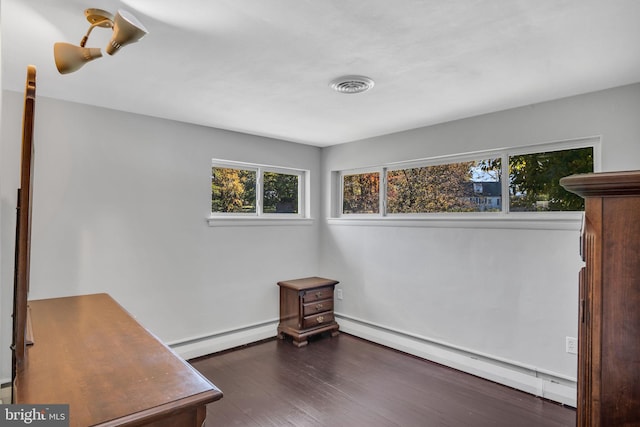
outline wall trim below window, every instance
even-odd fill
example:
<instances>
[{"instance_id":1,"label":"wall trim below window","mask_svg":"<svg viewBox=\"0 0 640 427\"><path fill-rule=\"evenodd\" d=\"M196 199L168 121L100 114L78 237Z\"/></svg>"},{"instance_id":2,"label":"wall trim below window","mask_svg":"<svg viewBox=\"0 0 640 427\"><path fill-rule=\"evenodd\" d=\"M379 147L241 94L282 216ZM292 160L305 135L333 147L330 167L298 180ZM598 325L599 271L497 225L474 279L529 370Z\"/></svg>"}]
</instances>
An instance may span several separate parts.
<instances>
[{"instance_id":1,"label":"wall trim below window","mask_svg":"<svg viewBox=\"0 0 640 427\"><path fill-rule=\"evenodd\" d=\"M343 226L378 226L401 227L448 228L500 229L562 230L580 231L582 224L583 212L569 212L547 213L536 212L519 214L514 213L506 214L489 214L459 215L447 214L428 217L381 217L365 218L361 216L357 218L328 218L326 222L330 225Z\"/></svg>"},{"instance_id":2,"label":"wall trim below window","mask_svg":"<svg viewBox=\"0 0 640 427\"><path fill-rule=\"evenodd\" d=\"M263 217L265 216L258 217L254 216L248 217L230 216L226 217L222 216L217 216L213 217L208 217L206 220L209 227L232 226L309 226L313 225L314 221L312 218L299 218Z\"/></svg>"}]
</instances>

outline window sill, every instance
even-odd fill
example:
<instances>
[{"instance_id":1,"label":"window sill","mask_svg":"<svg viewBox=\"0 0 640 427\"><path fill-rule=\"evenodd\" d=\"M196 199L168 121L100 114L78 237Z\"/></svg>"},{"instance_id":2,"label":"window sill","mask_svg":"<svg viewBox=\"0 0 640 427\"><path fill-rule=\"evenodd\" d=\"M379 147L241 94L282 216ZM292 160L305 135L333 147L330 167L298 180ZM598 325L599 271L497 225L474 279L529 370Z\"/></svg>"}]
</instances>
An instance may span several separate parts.
<instances>
[{"instance_id":1,"label":"window sill","mask_svg":"<svg viewBox=\"0 0 640 427\"><path fill-rule=\"evenodd\" d=\"M209 217L206 219L209 227L250 226L312 226L314 221L312 218L289 218L267 217L257 217L253 216L249 217L230 217Z\"/></svg>"},{"instance_id":2,"label":"window sill","mask_svg":"<svg viewBox=\"0 0 640 427\"><path fill-rule=\"evenodd\" d=\"M327 219L328 225L351 226L379 226L402 227L447 228L507 229L558 230L569 230L580 231L582 223L583 212L550 212L548 213L525 213L464 215L448 214L435 214L431 216L391 216L383 217L379 216L368 218L361 216L350 218L341 217Z\"/></svg>"}]
</instances>

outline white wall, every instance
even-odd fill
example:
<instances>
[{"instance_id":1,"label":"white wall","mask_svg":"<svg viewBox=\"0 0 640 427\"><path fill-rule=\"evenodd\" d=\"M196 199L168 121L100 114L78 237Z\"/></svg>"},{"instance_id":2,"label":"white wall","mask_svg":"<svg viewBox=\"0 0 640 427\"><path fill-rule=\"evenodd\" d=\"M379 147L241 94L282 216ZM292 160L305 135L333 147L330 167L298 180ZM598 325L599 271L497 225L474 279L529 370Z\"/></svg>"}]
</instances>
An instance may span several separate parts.
<instances>
[{"instance_id":1,"label":"white wall","mask_svg":"<svg viewBox=\"0 0 640 427\"><path fill-rule=\"evenodd\" d=\"M575 356L564 353L564 336L577 336L578 221L552 230L477 227L415 227L327 224L331 202L329 171L426 157L600 135L602 139L602 170L640 169L640 85L634 85L322 149L85 106L39 97L36 110L36 145L31 292L32 299L108 291L163 341L176 344L190 357L216 348L206 337L225 341L227 345L261 335L274 336L278 307L276 280L319 274L340 280L345 299L336 303L342 329L482 375L481 362L474 369L454 351L493 366L504 362L510 372L518 368L554 378L575 377ZM209 211L211 157L310 169L314 225L286 227L208 227L205 221ZM0 156L0 272L3 316L0 348L9 349L15 222L15 192L17 188L23 93L3 92ZM10 377L10 352L0 351L3 382ZM496 374L491 378L510 384L511 379Z\"/></svg>"},{"instance_id":2,"label":"white wall","mask_svg":"<svg viewBox=\"0 0 640 427\"><path fill-rule=\"evenodd\" d=\"M341 281L345 300L337 302L336 311L343 316L343 323L360 331L367 326L369 337L394 346L394 336L415 340L402 349L418 354L417 346L436 343L456 354L457 349L473 357L480 356L529 369L534 376L542 372L562 378L576 379L576 356L565 352L565 336L577 337L577 276L581 263L578 254L579 220L550 229L489 228L481 223L467 229L449 225L439 227L432 222L415 227L367 225L352 225L330 220L322 229L322 273ZM549 142L598 135L602 138L602 170L640 169L640 84L496 113L332 147L323 150L322 172L325 188L331 187L330 173L337 170L384 164L390 162ZM324 216L330 216L331 194L324 192Z\"/></svg>"},{"instance_id":3,"label":"white wall","mask_svg":"<svg viewBox=\"0 0 640 427\"><path fill-rule=\"evenodd\" d=\"M319 148L75 104L39 97L37 101L35 128L35 158L30 299L36 299L107 291L144 325L166 342L177 343L195 337L205 337L277 320L278 314L278 281L318 274L318 228L320 181L318 176L320 160ZM311 214L316 220L313 225L296 226L209 227L205 219L210 211L211 160L218 158L306 169L311 171ZM19 172L23 94L4 92L1 158L2 313L11 313L15 224L15 199ZM10 377L10 322L5 314L2 321L2 380ZM276 336L275 324L269 324L267 336Z\"/></svg>"}]
</instances>

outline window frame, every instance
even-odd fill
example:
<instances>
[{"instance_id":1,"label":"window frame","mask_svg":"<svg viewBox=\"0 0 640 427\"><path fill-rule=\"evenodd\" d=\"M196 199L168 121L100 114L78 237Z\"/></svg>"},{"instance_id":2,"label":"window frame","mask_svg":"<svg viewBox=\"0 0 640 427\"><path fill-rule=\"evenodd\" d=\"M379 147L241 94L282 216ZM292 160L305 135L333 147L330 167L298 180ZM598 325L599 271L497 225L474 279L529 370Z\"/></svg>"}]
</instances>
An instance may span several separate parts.
<instances>
[{"instance_id":1,"label":"window frame","mask_svg":"<svg viewBox=\"0 0 640 427\"><path fill-rule=\"evenodd\" d=\"M259 200L259 204L261 215L259 216L268 217L279 217L281 216L303 218L305 217L305 175L304 171L285 168L283 168L265 166L259 169L260 171L256 193ZM294 175L298 176L298 213L287 213L283 212L277 213L264 213L264 173L268 172L285 175Z\"/></svg>"},{"instance_id":2,"label":"window frame","mask_svg":"<svg viewBox=\"0 0 640 427\"><path fill-rule=\"evenodd\" d=\"M339 215L351 218L363 218L380 217L383 211L382 207L384 202L384 198L382 194L382 189L386 187L386 182L383 187L383 179L385 179L386 169L382 167L378 167L376 168L363 168L340 171L338 176L339 198L337 207ZM344 177L351 175L369 174L370 173L379 173L379 190L378 199L379 213L352 213L344 214L343 212L344 196L343 190L344 186Z\"/></svg>"},{"instance_id":3,"label":"window frame","mask_svg":"<svg viewBox=\"0 0 640 427\"><path fill-rule=\"evenodd\" d=\"M601 137L590 137L585 138L533 145L522 147L516 147L506 150L502 162L503 174L507 171L505 176L509 177L509 158L512 156L543 153L561 151L574 149L589 148L593 148L593 172L600 172L600 147ZM573 212L584 212L582 211L563 211L541 212L511 212L510 209L511 202L509 196L509 179L503 181L503 202L506 214L515 215L534 214L538 215L543 214L569 214Z\"/></svg>"},{"instance_id":4,"label":"window frame","mask_svg":"<svg viewBox=\"0 0 640 427\"><path fill-rule=\"evenodd\" d=\"M212 162L211 168L231 169L251 171L255 172L256 176L256 198L258 198L258 189L259 185L258 182L260 179L260 172L257 166L253 165L242 165L234 164L230 163ZM237 216L240 217L257 217L260 207L257 200L256 201L255 208L256 212L210 212L210 217L220 216L221 217ZM213 179L212 175L209 179Z\"/></svg>"},{"instance_id":5,"label":"window frame","mask_svg":"<svg viewBox=\"0 0 640 427\"><path fill-rule=\"evenodd\" d=\"M409 226L423 226L430 222L435 226L465 226L499 228L549 228L574 229L576 220L582 219L583 211L519 212L510 212L509 187L509 156L559 151L572 149L593 148L593 172L601 172L601 136L587 137L544 143L442 156L389 163L375 166L333 171L336 177L335 196L331 198L335 203L329 223L334 224L360 223L364 225L380 224L388 226L392 223L405 224ZM502 180L501 212L461 212L387 213L387 171L430 166L469 161L474 161L492 158L501 158ZM342 213L343 203L343 175L380 171L380 212L376 214L346 214ZM532 221L541 223L541 225L531 225Z\"/></svg>"},{"instance_id":6,"label":"window frame","mask_svg":"<svg viewBox=\"0 0 640 427\"><path fill-rule=\"evenodd\" d=\"M436 157L427 159L405 162L398 162L385 168L385 179L384 196L385 200L384 209L384 216L389 218L396 217L414 217L418 218L444 215L448 216L457 215L479 215L500 214L504 211L496 212L432 212L410 213L387 213L387 171L393 171L414 168L426 167L465 162L493 158L501 158L502 172L504 177L504 159L501 151L482 151L484 152L469 153L456 155ZM504 184L502 190L504 195ZM505 201L502 199L501 204Z\"/></svg>"},{"instance_id":7,"label":"window frame","mask_svg":"<svg viewBox=\"0 0 640 427\"><path fill-rule=\"evenodd\" d=\"M224 168L256 171L256 177L256 212L214 212L210 210L207 221L210 226L229 225L252 225L283 224L287 223L299 225L310 222L309 211L309 193L310 189L309 180L309 171L304 169L286 167L217 159L213 158L211 164L211 168ZM265 213L263 208L264 198L264 172L270 172L279 174L294 175L298 177L298 213ZM209 185L211 185L212 174L210 174Z\"/></svg>"}]
</instances>

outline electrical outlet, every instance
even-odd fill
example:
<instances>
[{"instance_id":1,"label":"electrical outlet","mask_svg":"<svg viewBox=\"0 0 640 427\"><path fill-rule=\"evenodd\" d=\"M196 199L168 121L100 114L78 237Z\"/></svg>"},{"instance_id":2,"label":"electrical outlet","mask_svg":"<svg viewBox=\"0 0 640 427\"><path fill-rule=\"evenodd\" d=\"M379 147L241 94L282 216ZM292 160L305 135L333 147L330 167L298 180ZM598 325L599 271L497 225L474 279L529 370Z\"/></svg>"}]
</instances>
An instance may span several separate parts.
<instances>
[{"instance_id":1,"label":"electrical outlet","mask_svg":"<svg viewBox=\"0 0 640 427\"><path fill-rule=\"evenodd\" d=\"M572 337L566 337L566 352L572 354L577 354L578 346L577 339Z\"/></svg>"},{"instance_id":2,"label":"electrical outlet","mask_svg":"<svg viewBox=\"0 0 640 427\"><path fill-rule=\"evenodd\" d=\"M342 300L343 298L343 292L341 288L337 288L339 289L336 289L336 297L338 300Z\"/></svg>"}]
</instances>

